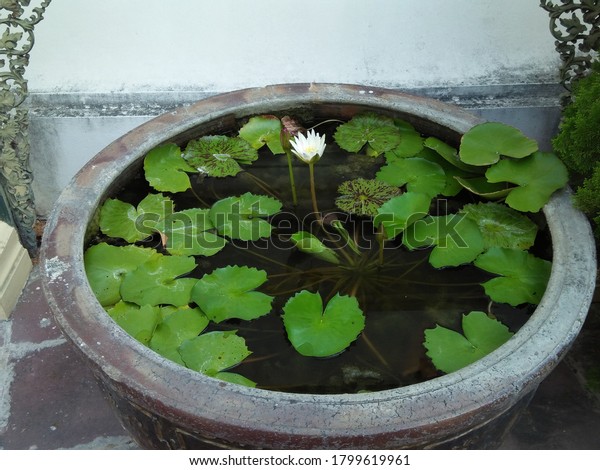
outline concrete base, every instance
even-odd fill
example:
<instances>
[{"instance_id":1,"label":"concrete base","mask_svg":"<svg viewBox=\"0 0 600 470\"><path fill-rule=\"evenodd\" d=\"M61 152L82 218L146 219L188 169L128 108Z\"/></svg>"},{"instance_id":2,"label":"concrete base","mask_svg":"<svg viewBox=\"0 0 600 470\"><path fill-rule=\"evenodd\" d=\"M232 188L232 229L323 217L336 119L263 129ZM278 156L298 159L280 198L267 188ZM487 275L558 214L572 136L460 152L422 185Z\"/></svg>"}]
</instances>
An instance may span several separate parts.
<instances>
[{"instance_id":1,"label":"concrete base","mask_svg":"<svg viewBox=\"0 0 600 470\"><path fill-rule=\"evenodd\" d=\"M17 233L14 228L5 223L0 220L0 320L6 320L9 316L14 308L31 271L32 264L27 252L20 244Z\"/></svg>"}]
</instances>

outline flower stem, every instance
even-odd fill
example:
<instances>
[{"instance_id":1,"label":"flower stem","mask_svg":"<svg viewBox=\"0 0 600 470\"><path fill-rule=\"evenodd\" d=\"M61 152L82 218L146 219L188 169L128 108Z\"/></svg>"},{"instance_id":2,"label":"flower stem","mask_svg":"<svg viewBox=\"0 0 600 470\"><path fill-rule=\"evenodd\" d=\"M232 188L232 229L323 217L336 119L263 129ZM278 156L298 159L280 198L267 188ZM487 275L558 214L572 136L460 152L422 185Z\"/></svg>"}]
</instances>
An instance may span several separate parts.
<instances>
[{"instance_id":1,"label":"flower stem","mask_svg":"<svg viewBox=\"0 0 600 470\"><path fill-rule=\"evenodd\" d=\"M298 204L296 188L294 176L292 162L292 156L291 152L287 149L286 153L288 165L289 176L291 188L292 196L292 201L294 206L297 206Z\"/></svg>"},{"instance_id":2,"label":"flower stem","mask_svg":"<svg viewBox=\"0 0 600 470\"><path fill-rule=\"evenodd\" d=\"M315 216L320 223L322 220L318 207L316 193L314 173L314 163L309 163L310 186L311 194L313 209Z\"/></svg>"}]
</instances>

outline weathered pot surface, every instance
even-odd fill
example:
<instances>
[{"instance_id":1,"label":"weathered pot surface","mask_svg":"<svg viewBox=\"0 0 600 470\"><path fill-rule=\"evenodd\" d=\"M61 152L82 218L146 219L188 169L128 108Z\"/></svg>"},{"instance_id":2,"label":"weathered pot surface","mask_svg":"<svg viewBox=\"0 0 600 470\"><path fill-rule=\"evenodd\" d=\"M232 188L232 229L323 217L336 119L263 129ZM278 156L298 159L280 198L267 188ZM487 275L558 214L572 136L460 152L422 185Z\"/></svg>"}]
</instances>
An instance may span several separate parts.
<instances>
[{"instance_id":1,"label":"weathered pot surface","mask_svg":"<svg viewBox=\"0 0 600 470\"><path fill-rule=\"evenodd\" d=\"M271 86L218 95L151 120L112 143L85 166L63 192L47 224L41 254L44 290L59 324L76 348L83 353L126 428L142 446L150 448L324 448L383 449L445 447L495 447L511 419L565 354L582 326L594 291L596 264L593 239L587 219L572 207L568 190L556 193L544 209L553 240L553 268L547 291L530 320L504 346L462 370L419 384L374 393L329 395L293 394L244 387L209 378L168 361L131 338L109 318L92 293L85 274L83 256L88 226L93 227L97 210L112 189L122 186L139 167L145 154L156 145L169 141L181 144L195 136L212 133L231 126L238 118L302 108L317 117L349 118L360 111L373 110L406 119L420 131L456 144L461 134L480 121L476 117L456 107L433 100L406 95L396 91L350 85L298 84Z\"/></svg>"}]
</instances>

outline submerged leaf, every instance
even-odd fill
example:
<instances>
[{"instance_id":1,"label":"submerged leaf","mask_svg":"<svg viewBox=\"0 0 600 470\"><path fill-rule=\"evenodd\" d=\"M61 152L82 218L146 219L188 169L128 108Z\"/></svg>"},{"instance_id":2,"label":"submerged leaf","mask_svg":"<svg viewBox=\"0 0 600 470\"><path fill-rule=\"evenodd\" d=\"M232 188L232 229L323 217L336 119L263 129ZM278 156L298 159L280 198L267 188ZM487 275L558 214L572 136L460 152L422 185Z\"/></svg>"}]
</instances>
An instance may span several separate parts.
<instances>
[{"instance_id":1,"label":"submerged leaf","mask_svg":"<svg viewBox=\"0 0 600 470\"><path fill-rule=\"evenodd\" d=\"M151 186L158 191L165 191L173 193L183 192L191 187L190 181L187 173L192 173L197 171L192 167L183 159L180 148L175 144L171 143L160 146L150 151L146 156L144 160L144 165L145 177Z\"/></svg>"},{"instance_id":2,"label":"submerged leaf","mask_svg":"<svg viewBox=\"0 0 600 470\"><path fill-rule=\"evenodd\" d=\"M355 116L347 123L339 125L334 135L335 142L343 149L349 152L357 153L366 146L368 155L375 156L393 149L397 147L401 141L401 134L399 129L395 125L393 119L371 113Z\"/></svg>"},{"instance_id":3,"label":"submerged leaf","mask_svg":"<svg viewBox=\"0 0 600 470\"><path fill-rule=\"evenodd\" d=\"M501 276L482 283L486 293L493 301L505 303L515 306L525 303L538 304L544 294L551 272L551 262L539 258L525 251L507 248L493 247L478 257L474 264L481 269Z\"/></svg>"},{"instance_id":4,"label":"submerged leaf","mask_svg":"<svg viewBox=\"0 0 600 470\"><path fill-rule=\"evenodd\" d=\"M280 140L280 135L282 127L281 120L275 116L271 115L263 115L250 118L246 124L239 129L239 137L248 142L254 149L258 149L266 144L274 155L284 153Z\"/></svg>"},{"instance_id":5,"label":"submerged leaf","mask_svg":"<svg viewBox=\"0 0 600 470\"><path fill-rule=\"evenodd\" d=\"M510 207L520 211L537 212L543 207L555 191L565 186L568 181L568 172L561 160L553 153L536 152L532 155L521 160L503 160L486 170L486 176L489 182L494 183L506 181L520 186L512 190L505 200Z\"/></svg>"},{"instance_id":6,"label":"submerged leaf","mask_svg":"<svg viewBox=\"0 0 600 470\"><path fill-rule=\"evenodd\" d=\"M241 362L251 354L246 345L244 339L236 335L236 331L213 331L196 337L192 339L185 340L179 348L179 352L186 366L191 369L209 376L215 376L220 372L233 367Z\"/></svg>"},{"instance_id":7,"label":"submerged leaf","mask_svg":"<svg viewBox=\"0 0 600 470\"><path fill-rule=\"evenodd\" d=\"M103 242L97 245L92 246L86 250L84 257L85 270L91 288L101 305L107 307L115 304L121 300L120 287L124 276L135 269L157 253L154 249L138 247L133 245L127 246L113 246Z\"/></svg>"},{"instance_id":8,"label":"submerged leaf","mask_svg":"<svg viewBox=\"0 0 600 470\"><path fill-rule=\"evenodd\" d=\"M525 250L529 248L534 244L538 228L537 225L526 216L514 210L503 204L490 202L488 203L469 204L464 206L461 210L467 217L477 223L483 236L486 249L495 246Z\"/></svg>"},{"instance_id":9,"label":"submerged leaf","mask_svg":"<svg viewBox=\"0 0 600 470\"><path fill-rule=\"evenodd\" d=\"M290 239L300 251L310 254L325 261L335 264L339 264L339 259L335 251L323 244L319 239L309 232L302 231L292 234Z\"/></svg>"},{"instance_id":10,"label":"submerged leaf","mask_svg":"<svg viewBox=\"0 0 600 470\"><path fill-rule=\"evenodd\" d=\"M461 265L473 261L484 249L484 240L476 223L461 214L452 214L443 216L428 216L416 222L404 232L403 244L411 249L434 246L429 258L430 264L436 268Z\"/></svg>"},{"instance_id":11,"label":"submerged leaf","mask_svg":"<svg viewBox=\"0 0 600 470\"><path fill-rule=\"evenodd\" d=\"M217 201L210 209L210 218L218 233L233 239L239 239L245 241L255 241L263 237L270 237L272 229L271 224L264 219L279 212L282 206L281 202L276 199L266 196L254 195L250 193L246 193L238 197L234 196Z\"/></svg>"},{"instance_id":12,"label":"submerged leaf","mask_svg":"<svg viewBox=\"0 0 600 470\"><path fill-rule=\"evenodd\" d=\"M407 190L411 192L422 193L427 195L431 198L435 197L443 191L446 185L446 178L445 173L441 166L435 163L422 158L413 157L394 160L386 165L377 173L376 178L391 185L399 187L406 185Z\"/></svg>"},{"instance_id":13,"label":"submerged leaf","mask_svg":"<svg viewBox=\"0 0 600 470\"><path fill-rule=\"evenodd\" d=\"M186 161L199 172L209 176L218 177L234 176L242 170L240 164L250 164L258 158L258 152L248 142L238 137L216 136L205 136L195 140L190 141L187 146L183 155Z\"/></svg>"},{"instance_id":14,"label":"submerged leaf","mask_svg":"<svg viewBox=\"0 0 600 470\"><path fill-rule=\"evenodd\" d=\"M394 197L380 207L374 221L375 226L383 225L385 232L387 238L394 238L414 222L424 217L428 214L431 201L431 198L424 194L418 193L407 192L399 196Z\"/></svg>"},{"instance_id":15,"label":"submerged leaf","mask_svg":"<svg viewBox=\"0 0 600 470\"><path fill-rule=\"evenodd\" d=\"M177 278L192 271L196 266L194 258L182 256L166 256L157 254L133 271L126 274L121 285L121 295L124 300L141 305L160 305L165 304L177 306L183 306L189 304L191 290L197 280L192 278Z\"/></svg>"},{"instance_id":16,"label":"submerged leaf","mask_svg":"<svg viewBox=\"0 0 600 470\"><path fill-rule=\"evenodd\" d=\"M144 345L148 345L151 338L160 319L160 308L149 305L138 306L138 305L122 301L119 301L114 307L107 309L107 312L114 321L129 334Z\"/></svg>"},{"instance_id":17,"label":"submerged leaf","mask_svg":"<svg viewBox=\"0 0 600 470\"><path fill-rule=\"evenodd\" d=\"M424 345L427 350L427 356L431 358L433 363L436 368L446 373L450 373L460 369L482 358L496 349L510 339L513 335L504 324L489 317L483 312L473 311L466 315L463 315L462 324L464 335L439 325L432 329L425 330L425 340Z\"/></svg>"},{"instance_id":18,"label":"submerged leaf","mask_svg":"<svg viewBox=\"0 0 600 470\"><path fill-rule=\"evenodd\" d=\"M266 282L267 272L246 266L228 266L216 269L212 273L204 275L194 286L191 295L192 299L212 321L218 323L225 320L235 318L246 320L251 320L265 315L271 311L272 297L254 290Z\"/></svg>"},{"instance_id":19,"label":"submerged leaf","mask_svg":"<svg viewBox=\"0 0 600 470\"><path fill-rule=\"evenodd\" d=\"M514 158L523 158L538 150L538 145L536 141L527 137L519 130L506 124L495 122L487 122L475 126L465 133L462 138L459 153L461 161L468 164L478 166L489 165L498 162L501 156L506 156Z\"/></svg>"},{"instance_id":20,"label":"submerged leaf","mask_svg":"<svg viewBox=\"0 0 600 470\"><path fill-rule=\"evenodd\" d=\"M385 182L373 179L369 180L362 178L357 179L345 181L338 188L339 197L335 201L336 206L340 209L351 214L366 216L375 216L379 207L393 197L400 194L400 189Z\"/></svg>"},{"instance_id":21,"label":"submerged leaf","mask_svg":"<svg viewBox=\"0 0 600 470\"><path fill-rule=\"evenodd\" d=\"M304 356L325 357L340 353L350 345L364 329L365 319L356 299L352 297L336 295L331 299L323 312L323 303L320 294L303 290L288 300L284 307L283 321L289 340L297 351Z\"/></svg>"}]
</instances>

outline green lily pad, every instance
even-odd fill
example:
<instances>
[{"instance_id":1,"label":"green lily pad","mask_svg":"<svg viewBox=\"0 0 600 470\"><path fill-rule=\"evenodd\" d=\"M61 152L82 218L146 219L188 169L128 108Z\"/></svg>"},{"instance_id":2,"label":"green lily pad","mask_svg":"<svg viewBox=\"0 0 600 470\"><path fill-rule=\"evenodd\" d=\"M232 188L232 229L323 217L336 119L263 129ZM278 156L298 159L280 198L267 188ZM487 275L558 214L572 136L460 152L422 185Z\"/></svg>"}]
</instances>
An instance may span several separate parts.
<instances>
[{"instance_id":1,"label":"green lily pad","mask_svg":"<svg viewBox=\"0 0 600 470\"><path fill-rule=\"evenodd\" d=\"M423 150L424 146L424 139L418 131L416 131L412 125L405 121L399 120L394 120L394 125L400 130L401 138L400 142L396 147L389 151L387 151L385 156L388 161L392 159L413 157Z\"/></svg>"},{"instance_id":2,"label":"green lily pad","mask_svg":"<svg viewBox=\"0 0 600 470\"><path fill-rule=\"evenodd\" d=\"M248 142L238 137L216 136L204 136L199 139L190 141L187 146L183 155L188 164L197 169L197 171L208 176L219 177L234 176L242 170L241 164L250 164L258 158L258 152Z\"/></svg>"},{"instance_id":3,"label":"green lily pad","mask_svg":"<svg viewBox=\"0 0 600 470\"><path fill-rule=\"evenodd\" d=\"M565 186L568 181L568 171L560 159L553 153L536 152L532 155L521 160L514 160L506 159L489 168L486 172L486 177L490 183L505 182L517 184L519 188L514 188L506 198L506 203L511 207L520 211L537 212L544 206L555 191Z\"/></svg>"},{"instance_id":4,"label":"green lily pad","mask_svg":"<svg viewBox=\"0 0 600 470\"><path fill-rule=\"evenodd\" d=\"M407 192L399 196L394 197L380 207L374 221L375 226L383 225L385 232L387 238L394 238L414 222L424 217L428 214L431 201L431 198L424 194L420 193Z\"/></svg>"},{"instance_id":5,"label":"green lily pad","mask_svg":"<svg viewBox=\"0 0 600 470\"><path fill-rule=\"evenodd\" d=\"M511 126L502 123L494 122L487 122L475 126L465 133L462 138L459 152L460 160L465 163L478 166L489 165L498 162L501 156L505 156L519 159L530 155L538 150L538 145L536 141L527 137L519 130Z\"/></svg>"},{"instance_id":6,"label":"green lily pad","mask_svg":"<svg viewBox=\"0 0 600 470\"><path fill-rule=\"evenodd\" d=\"M455 178L459 184L470 192L486 199L496 200L505 198L514 188L514 186L510 186L505 183L491 183L484 177L476 177L472 178L457 177Z\"/></svg>"},{"instance_id":7,"label":"green lily pad","mask_svg":"<svg viewBox=\"0 0 600 470\"><path fill-rule=\"evenodd\" d=\"M469 165L460 160L457 149L450 145L435 137L428 137L424 142L424 146L434 151L449 164L467 173L482 173L484 170L476 166Z\"/></svg>"},{"instance_id":8,"label":"green lily pad","mask_svg":"<svg viewBox=\"0 0 600 470\"><path fill-rule=\"evenodd\" d=\"M371 113L355 116L348 122L337 127L334 135L334 139L341 148L349 152L356 153L361 151L365 146L367 155L376 156L393 149L400 145L402 139L400 130L395 125L393 119Z\"/></svg>"},{"instance_id":9,"label":"green lily pad","mask_svg":"<svg viewBox=\"0 0 600 470\"><path fill-rule=\"evenodd\" d=\"M365 319L357 301L354 297L335 295L329 302L324 310L320 294L303 290L288 300L283 308L284 312L283 319L288 338L296 350L303 356L320 357L325 357L340 353L352 343L364 329Z\"/></svg>"},{"instance_id":10,"label":"green lily pad","mask_svg":"<svg viewBox=\"0 0 600 470\"><path fill-rule=\"evenodd\" d=\"M497 203L489 202L487 203L469 204L464 206L461 210L467 217L477 223L484 239L485 249L495 246L525 250L529 248L534 244L538 229L537 225L526 216L521 213L514 210L503 204Z\"/></svg>"},{"instance_id":11,"label":"green lily pad","mask_svg":"<svg viewBox=\"0 0 600 470\"><path fill-rule=\"evenodd\" d=\"M197 170L192 167L183 159L180 148L175 144L171 143L157 147L149 152L144 159L144 165L145 177L151 186L158 191L164 191L174 193L183 192L190 188L191 184L187 173L193 173Z\"/></svg>"},{"instance_id":12,"label":"green lily pad","mask_svg":"<svg viewBox=\"0 0 600 470\"><path fill-rule=\"evenodd\" d=\"M452 214L443 216L428 216L416 222L404 232L403 244L411 249L435 246L430 254L429 261L432 266L436 268L455 266L471 262L484 250L484 239L476 223L469 219L463 214Z\"/></svg>"},{"instance_id":13,"label":"green lily pad","mask_svg":"<svg viewBox=\"0 0 600 470\"><path fill-rule=\"evenodd\" d=\"M445 176L445 184L440 193L441 195L451 197L456 196L463 188L457 180L457 177L464 177L472 174L470 174L449 163L436 152L428 148L424 148L420 153L415 156L439 165L443 169Z\"/></svg>"},{"instance_id":14,"label":"green lily pad","mask_svg":"<svg viewBox=\"0 0 600 470\"><path fill-rule=\"evenodd\" d=\"M375 177L379 180L398 187L406 185L407 191L426 194L431 198L436 196L442 192L446 185L446 178L444 170L437 164L422 158L413 157L394 160L381 168Z\"/></svg>"},{"instance_id":15,"label":"green lily pad","mask_svg":"<svg viewBox=\"0 0 600 470\"><path fill-rule=\"evenodd\" d=\"M323 244L319 239L309 232L301 231L292 235L290 239L300 251L310 254L325 261L335 264L339 264L339 259L335 251Z\"/></svg>"},{"instance_id":16,"label":"green lily pad","mask_svg":"<svg viewBox=\"0 0 600 470\"><path fill-rule=\"evenodd\" d=\"M103 242L87 249L84 255L84 263L87 277L91 288L101 305L107 307L115 304L121 300L120 288L124 276L138 267L156 254L154 249L132 246L113 246Z\"/></svg>"},{"instance_id":17,"label":"green lily pad","mask_svg":"<svg viewBox=\"0 0 600 470\"><path fill-rule=\"evenodd\" d=\"M501 276L482 283L487 295L495 302L507 303L514 306L526 303L535 304L539 303L545 291L551 272L551 262L538 258L532 254L521 250L497 247L493 247L478 257L474 264L481 269Z\"/></svg>"},{"instance_id":18,"label":"green lily pad","mask_svg":"<svg viewBox=\"0 0 600 470\"><path fill-rule=\"evenodd\" d=\"M185 340L191 339L199 335L209 325L209 320L199 308L188 308L186 307L177 309L161 321L156 327L149 343L151 349L165 357L184 366L185 364L179 353L178 349Z\"/></svg>"},{"instance_id":19,"label":"green lily pad","mask_svg":"<svg viewBox=\"0 0 600 470\"><path fill-rule=\"evenodd\" d=\"M255 382L241 375L236 373L226 372L219 372L213 376L214 378L228 382L253 388L257 386L256 382Z\"/></svg>"},{"instance_id":20,"label":"green lily pad","mask_svg":"<svg viewBox=\"0 0 600 470\"><path fill-rule=\"evenodd\" d=\"M272 225L264 219L280 211L282 206L281 202L276 199L266 196L254 195L250 193L246 193L238 197L234 196L217 201L211 208L209 214L212 222L218 233L233 239L239 239L245 241L255 241L261 238L271 236Z\"/></svg>"},{"instance_id":21,"label":"green lily pad","mask_svg":"<svg viewBox=\"0 0 600 470\"><path fill-rule=\"evenodd\" d=\"M192 271L196 266L194 258L182 256L165 256L157 254L141 265L135 270L126 274L123 278L120 290L123 300L141 305L160 305L165 304L177 306L187 305L190 301L191 290L197 280L192 278L185 278L179 279L179 277Z\"/></svg>"},{"instance_id":22,"label":"green lily pad","mask_svg":"<svg viewBox=\"0 0 600 470\"><path fill-rule=\"evenodd\" d=\"M216 376L218 373L231 368L238 364L251 354L246 345L244 339L236 335L236 331L213 331L184 341L179 348L180 355L187 367L198 372L211 376Z\"/></svg>"},{"instance_id":23,"label":"green lily pad","mask_svg":"<svg viewBox=\"0 0 600 470\"><path fill-rule=\"evenodd\" d=\"M484 312L474 311L466 315L463 315L462 324L464 335L439 325L432 329L425 330L425 340L424 345L427 350L427 356L431 358L435 367L445 373L450 373L458 370L482 358L496 349L510 339L513 335L504 324L489 317Z\"/></svg>"},{"instance_id":24,"label":"green lily pad","mask_svg":"<svg viewBox=\"0 0 600 470\"><path fill-rule=\"evenodd\" d=\"M226 240L216 234L216 230L211 221L208 209L189 209L173 213L157 224L156 229L162 233L166 239L166 248L169 253L175 255L192 256L196 255L211 256L222 250L226 244Z\"/></svg>"},{"instance_id":25,"label":"green lily pad","mask_svg":"<svg viewBox=\"0 0 600 470\"><path fill-rule=\"evenodd\" d=\"M250 118L246 124L239 129L239 137L248 142L254 149L258 149L266 144L273 154L280 154L284 153L280 140L280 135L282 127L281 120L275 116L271 115L264 115Z\"/></svg>"},{"instance_id":26,"label":"green lily pad","mask_svg":"<svg viewBox=\"0 0 600 470\"><path fill-rule=\"evenodd\" d=\"M191 295L192 299L212 321L218 323L227 319L236 318L246 320L251 320L265 315L271 311L272 297L254 290L266 282L268 274L264 271L245 266L229 266L216 269L211 273L204 275L193 287Z\"/></svg>"},{"instance_id":27,"label":"green lily pad","mask_svg":"<svg viewBox=\"0 0 600 470\"><path fill-rule=\"evenodd\" d=\"M108 309L107 312L114 321L130 335L143 344L147 346L151 338L160 319L160 313L159 308L149 305L139 306L131 303L120 301L114 306Z\"/></svg>"},{"instance_id":28,"label":"green lily pad","mask_svg":"<svg viewBox=\"0 0 600 470\"><path fill-rule=\"evenodd\" d=\"M396 187L383 181L380 181L375 179L369 180L362 178L345 181L338 188L339 197L335 201L336 206L340 209L351 214L366 216L375 216L379 207L392 198L400 194L401 191Z\"/></svg>"}]
</instances>

